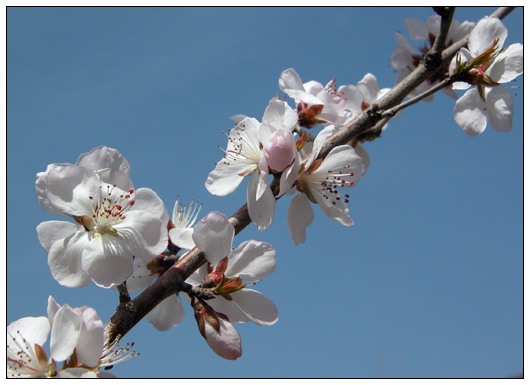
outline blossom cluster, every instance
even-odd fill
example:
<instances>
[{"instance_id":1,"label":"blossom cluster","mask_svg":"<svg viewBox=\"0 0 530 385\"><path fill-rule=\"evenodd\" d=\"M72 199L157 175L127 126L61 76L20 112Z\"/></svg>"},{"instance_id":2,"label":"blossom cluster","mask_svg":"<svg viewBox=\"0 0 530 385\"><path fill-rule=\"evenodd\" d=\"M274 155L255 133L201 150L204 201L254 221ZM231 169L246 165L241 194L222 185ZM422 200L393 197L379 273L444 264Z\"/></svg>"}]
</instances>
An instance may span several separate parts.
<instances>
[{"instance_id":1,"label":"blossom cluster","mask_svg":"<svg viewBox=\"0 0 530 385\"><path fill-rule=\"evenodd\" d=\"M139 354L128 347L120 348L117 341L106 342L107 334L105 327L95 310L89 307L73 308L66 304L60 306L51 295L48 300L47 317L25 317L11 323L7 328L7 376L14 378L70 378L74 377L87 378L110 378L115 376L104 370L118 363L126 361ZM46 353L44 345L50 335L50 358Z\"/></svg>"},{"instance_id":2,"label":"blossom cluster","mask_svg":"<svg viewBox=\"0 0 530 385\"><path fill-rule=\"evenodd\" d=\"M130 164L118 150L102 145L80 156L75 164L53 163L37 174L35 185L38 202L43 209L67 219L42 222L36 228L39 241L46 252L51 276L64 287L82 287L92 283L103 288L118 288L127 295L146 289L188 250L197 249L207 261L184 280L182 291L163 299L147 315L148 321L160 331L168 330L178 325L184 316L184 303L191 306L200 333L214 352L226 359L238 359L242 353L241 337L233 324L251 322L260 325L274 325L278 319L278 309L270 299L252 287L276 270L276 251L270 243L248 240L234 248L235 227L223 213L213 210L199 220L200 205L195 202L186 207L177 199L170 217L160 197L150 188L135 188L130 178ZM326 153L322 150L332 136L349 125L391 89L379 87L377 78L370 72L355 84L337 86L335 78L324 84L314 80L303 82L293 67L280 72L278 86L292 101L275 97L270 100L260 120L244 115L232 116L235 126L230 129L224 154L207 177L205 187L211 194L222 196L232 193L248 177L246 198L249 217L260 231L272 226L277 198L293 194L287 213L291 238L296 245L305 242L307 229L314 219L313 205L318 205L324 214L345 226L354 225L348 206L351 196L342 189L356 186L367 170L369 158L365 149L355 142L336 146ZM48 303L48 317L24 317L7 326L7 375L17 377L107 377L102 369L133 357L135 352L117 347L117 341L108 341L107 329L92 307L59 306L50 295ZM456 99L455 90L467 90L456 102L453 114L456 122L470 137L482 133L488 122L497 130L508 131L512 124L512 99L510 93L497 87L513 80L523 72L523 44L513 44L503 48L508 32L499 19L489 17L477 22L454 22L448 32L446 46L469 35L469 43L443 68L414 91L419 94L439 82L450 80L444 91ZM426 41L417 54L401 34L397 34L398 46L390 60L400 81L412 72L432 46L442 20L434 15L425 24L415 20L406 20L406 26L413 39ZM50 338L50 356L43 348L49 334Z\"/></svg>"},{"instance_id":3,"label":"blossom cluster","mask_svg":"<svg viewBox=\"0 0 530 385\"><path fill-rule=\"evenodd\" d=\"M503 47L509 31L497 17L485 17L476 24L468 21L461 22L457 21L452 22L446 38L445 48L469 35L467 47L462 48L449 64L415 89L411 95L420 94L436 84L452 76L456 80L443 89L446 93L457 100L453 112L455 122L468 136L476 136L484 131L488 122L498 131L508 131L512 128L513 103L511 94L498 86L512 81L523 73L523 45L518 43ZM398 45L392 56L391 63L394 69L398 71L398 82L411 73L431 47L440 28L441 17L436 15L428 18L425 23L411 19L405 19L407 30L413 39L425 41L417 54L401 33L396 34ZM467 90L460 98L456 95L455 90ZM430 95L423 100L433 100Z\"/></svg>"},{"instance_id":4,"label":"blossom cluster","mask_svg":"<svg viewBox=\"0 0 530 385\"><path fill-rule=\"evenodd\" d=\"M273 98L265 109L261 122L256 119L242 115L236 115L236 125L230 130L224 156L210 173L205 183L207 190L214 195L224 196L234 191L246 176L250 177L247 187L247 204L250 217L259 230L266 230L272 223L276 199L285 194L298 193L291 202L288 212L288 220L291 236L296 245L306 241L306 228L313 220L312 203L318 204L325 214L346 226L354 225L347 206L349 195L341 195L339 188L355 186L364 173L368 164L368 155L361 146L342 145L336 147L324 157L319 157L319 153L328 138L339 129L345 126L384 95L389 89L380 89L376 77L369 72L357 84L337 87L334 78L325 85L313 80L303 83L297 72L291 68L280 73L279 88L293 99L296 107L292 108L288 103L278 98ZM304 128L311 129L319 125L324 126L315 138L310 138ZM271 174L277 182L275 192L271 186Z\"/></svg>"}]
</instances>

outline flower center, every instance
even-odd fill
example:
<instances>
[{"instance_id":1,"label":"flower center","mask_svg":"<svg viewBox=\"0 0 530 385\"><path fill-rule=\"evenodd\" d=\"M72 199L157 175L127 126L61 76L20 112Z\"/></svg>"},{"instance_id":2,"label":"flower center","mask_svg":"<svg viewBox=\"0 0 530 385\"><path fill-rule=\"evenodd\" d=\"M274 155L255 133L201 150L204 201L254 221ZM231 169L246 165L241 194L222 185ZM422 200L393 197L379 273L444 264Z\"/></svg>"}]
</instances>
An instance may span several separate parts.
<instances>
[{"instance_id":1,"label":"flower center","mask_svg":"<svg viewBox=\"0 0 530 385\"><path fill-rule=\"evenodd\" d=\"M106 184L99 187L99 192L98 197L89 196L89 199L95 203L94 212L89 216L83 216L75 220L84 226L86 230L94 233L94 236L100 236L107 234L116 235L115 225L121 223L126 217L125 213L130 207L134 205L134 189L125 192L113 185Z\"/></svg>"}]
</instances>

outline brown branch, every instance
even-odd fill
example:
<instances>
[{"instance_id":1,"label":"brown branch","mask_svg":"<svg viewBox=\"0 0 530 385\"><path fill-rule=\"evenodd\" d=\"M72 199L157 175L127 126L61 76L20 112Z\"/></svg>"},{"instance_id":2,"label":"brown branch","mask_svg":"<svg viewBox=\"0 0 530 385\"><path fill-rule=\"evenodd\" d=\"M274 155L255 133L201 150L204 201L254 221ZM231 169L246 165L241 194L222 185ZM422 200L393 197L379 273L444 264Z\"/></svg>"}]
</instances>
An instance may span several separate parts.
<instances>
[{"instance_id":1,"label":"brown branch","mask_svg":"<svg viewBox=\"0 0 530 385\"><path fill-rule=\"evenodd\" d=\"M189 251L139 295L129 302L120 304L111 318L108 324L110 341L123 336L129 331L158 304L168 296L176 294L184 288L184 281L197 269L207 261L202 254L196 247ZM438 65L433 68L423 60L414 71L380 99L376 105L361 114L349 124L330 137L319 153L319 157L323 158L336 146L349 143L362 141L369 131L376 128L380 130L384 123L377 123L389 119L380 113L397 105L419 85L450 61L459 50L467 44L468 38L464 38L443 51ZM228 220L234 225L236 235L251 223L246 203ZM500 8L491 15L502 19L512 11L513 7ZM275 177L272 184L273 192L277 190L279 178ZM440 41L446 39L441 35Z\"/></svg>"}]
</instances>

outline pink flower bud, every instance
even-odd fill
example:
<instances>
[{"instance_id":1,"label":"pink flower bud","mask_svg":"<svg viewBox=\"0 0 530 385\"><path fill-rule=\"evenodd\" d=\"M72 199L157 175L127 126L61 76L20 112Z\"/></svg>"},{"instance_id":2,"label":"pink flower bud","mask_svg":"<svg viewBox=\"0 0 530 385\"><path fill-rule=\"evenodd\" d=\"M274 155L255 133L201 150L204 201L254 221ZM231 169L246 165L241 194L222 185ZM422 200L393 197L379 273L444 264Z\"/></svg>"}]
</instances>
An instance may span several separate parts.
<instances>
[{"instance_id":1,"label":"pink flower bud","mask_svg":"<svg viewBox=\"0 0 530 385\"><path fill-rule=\"evenodd\" d=\"M274 172L282 172L292 163L295 157L296 149L295 141L292 133L288 130L282 129L277 129L271 136L264 147L265 157L269 167Z\"/></svg>"}]
</instances>

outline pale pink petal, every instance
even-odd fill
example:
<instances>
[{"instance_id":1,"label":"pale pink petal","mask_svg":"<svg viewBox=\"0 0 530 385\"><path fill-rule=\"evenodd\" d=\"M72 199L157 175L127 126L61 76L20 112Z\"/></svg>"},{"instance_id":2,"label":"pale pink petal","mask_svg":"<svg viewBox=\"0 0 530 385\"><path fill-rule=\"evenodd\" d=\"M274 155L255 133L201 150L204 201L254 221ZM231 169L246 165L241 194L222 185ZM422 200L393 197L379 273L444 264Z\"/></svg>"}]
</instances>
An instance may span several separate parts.
<instances>
[{"instance_id":1,"label":"pale pink petal","mask_svg":"<svg viewBox=\"0 0 530 385\"><path fill-rule=\"evenodd\" d=\"M240 335L230 322L224 320L219 317L220 331L218 332L207 322L205 322L205 337L208 344L214 352L225 359L234 360L240 357L242 353L241 340Z\"/></svg>"},{"instance_id":2,"label":"pale pink petal","mask_svg":"<svg viewBox=\"0 0 530 385\"><path fill-rule=\"evenodd\" d=\"M285 129L278 129L270 136L268 141L264 145L264 155L268 165L272 171L278 173L283 171L294 161L296 150L296 144L292 132Z\"/></svg>"}]
</instances>

